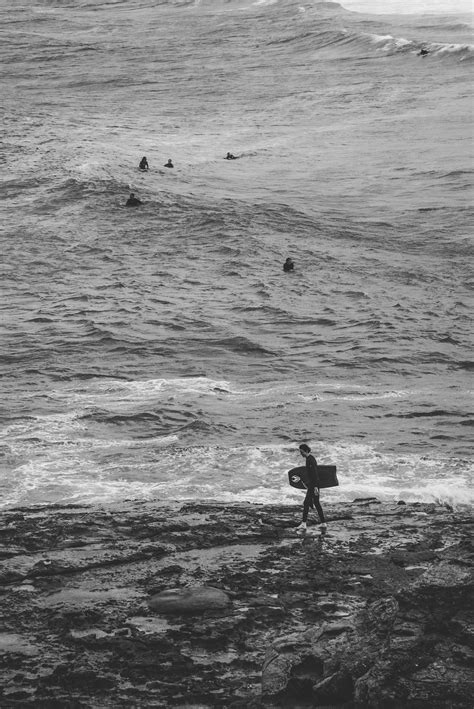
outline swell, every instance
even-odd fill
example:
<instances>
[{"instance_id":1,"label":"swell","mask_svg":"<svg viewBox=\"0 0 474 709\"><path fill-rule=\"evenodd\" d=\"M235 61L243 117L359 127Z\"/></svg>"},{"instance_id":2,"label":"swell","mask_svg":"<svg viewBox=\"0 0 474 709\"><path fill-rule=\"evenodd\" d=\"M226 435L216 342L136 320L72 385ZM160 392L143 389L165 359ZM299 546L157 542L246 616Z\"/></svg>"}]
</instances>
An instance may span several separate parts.
<instances>
[{"instance_id":1,"label":"swell","mask_svg":"<svg viewBox=\"0 0 474 709\"><path fill-rule=\"evenodd\" d=\"M411 39L387 31L391 26L387 23L363 21L344 16L344 23L342 27L338 16L319 15L302 29L285 30L274 34L265 44L270 47L274 46L286 51L290 50L296 55L301 52L318 52L330 49L338 50L334 55L335 59L344 57L377 56L383 53L389 56L419 53L422 49L439 58L452 57L461 61L473 57L474 45L468 42L441 42L423 38L423 27L407 27L406 30ZM462 24L437 24L436 28L438 36L443 33L447 36L466 37L466 26ZM377 28L378 32L365 30L372 26ZM414 29L418 36L413 37Z\"/></svg>"},{"instance_id":2,"label":"swell","mask_svg":"<svg viewBox=\"0 0 474 709\"><path fill-rule=\"evenodd\" d=\"M452 411L441 409L433 409L426 411L415 411L407 413L399 414L386 414L386 417L391 417L404 419L423 418L445 418L450 417L463 418L471 415L465 412L457 411Z\"/></svg>"},{"instance_id":3,"label":"swell","mask_svg":"<svg viewBox=\"0 0 474 709\"><path fill-rule=\"evenodd\" d=\"M426 56L430 55L439 58L452 58L462 61L473 58L474 54L474 45L466 43L447 43L425 41L421 39L409 39L399 36L394 36L390 34L355 33L349 36L339 38L334 44L351 44L357 48L377 54L383 53L389 56L393 56L409 54L417 54L422 51L427 52Z\"/></svg>"}]
</instances>

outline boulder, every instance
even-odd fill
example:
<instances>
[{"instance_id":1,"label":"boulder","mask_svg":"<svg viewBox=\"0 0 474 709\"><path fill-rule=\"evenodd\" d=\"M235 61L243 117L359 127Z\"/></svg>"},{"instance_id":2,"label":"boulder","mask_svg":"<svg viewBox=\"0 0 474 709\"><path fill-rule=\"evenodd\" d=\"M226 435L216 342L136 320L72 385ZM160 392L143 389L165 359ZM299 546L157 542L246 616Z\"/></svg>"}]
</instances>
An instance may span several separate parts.
<instances>
[{"instance_id":1,"label":"boulder","mask_svg":"<svg viewBox=\"0 0 474 709\"><path fill-rule=\"evenodd\" d=\"M299 633L296 633L277 638L267 650L262 671L262 695L267 696L274 696L286 692L291 678L298 673L295 668L302 665L306 660L312 656L312 649L311 642ZM321 662L318 658L319 669L317 678L321 680L322 674Z\"/></svg>"}]
</instances>

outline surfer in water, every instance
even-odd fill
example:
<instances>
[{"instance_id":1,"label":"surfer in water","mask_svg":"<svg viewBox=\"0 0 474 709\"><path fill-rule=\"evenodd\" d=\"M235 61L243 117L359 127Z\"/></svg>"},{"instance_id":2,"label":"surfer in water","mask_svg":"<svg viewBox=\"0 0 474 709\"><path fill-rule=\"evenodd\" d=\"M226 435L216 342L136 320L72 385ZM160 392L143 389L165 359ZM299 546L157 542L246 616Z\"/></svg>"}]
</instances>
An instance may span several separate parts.
<instances>
[{"instance_id":1,"label":"surfer in water","mask_svg":"<svg viewBox=\"0 0 474 709\"><path fill-rule=\"evenodd\" d=\"M228 152L225 158L227 160L233 160L238 159L232 153Z\"/></svg>"},{"instance_id":2,"label":"surfer in water","mask_svg":"<svg viewBox=\"0 0 474 709\"><path fill-rule=\"evenodd\" d=\"M169 168L173 168L174 166L171 159L168 159L168 162L163 166Z\"/></svg>"},{"instance_id":3,"label":"surfer in water","mask_svg":"<svg viewBox=\"0 0 474 709\"><path fill-rule=\"evenodd\" d=\"M139 169L143 171L149 170L149 165L146 156L143 156L139 164Z\"/></svg>"},{"instance_id":4,"label":"surfer in water","mask_svg":"<svg viewBox=\"0 0 474 709\"><path fill-rule=\"evenodd\" d=\"M311 448L305 443L299 445L299 451L306 461L306 467L308 475L308 486L303 505L303 516L301 524L296 529L297 534L305 534L307 527L307 519L310 508L316 508L320 521L320 529L324 532L327 528L323 511L320 502L319 477L317 469L317 461L311 453Z\"/></svg>"},{"instance_id":5,"label":"surfer in water","mask_svg":"<svg viewBox=\"0 0 474 709\"><path fill-rule=\"evenodd\" d=\"M419 52L418 51L418 56L425 56L429 54L429 50L426 48L421 48Z\"/></svg>"},{"instance_id":6,"label":"surfer in water","mask_svg":"<svg viewBox=\"0 0 474 709\"><path fill-rule=\"evenodd\" d=\"M293 270L294 270L294 263L290 257L288 257L283 265L283 269L285 272L289 272Z\"/></svg>"},{"instance_id":7,"label":"surfer in water","mask_svg":"<svg viewBox=\"0 0 474 709\"><path fill-rule=\"evenodd\" d=\"M134 206L138 206L142 204L142 201L136 197L135 197L134 193L131 193L127 201L125 206L129 207Z\"/></svg>"}]
</instances>

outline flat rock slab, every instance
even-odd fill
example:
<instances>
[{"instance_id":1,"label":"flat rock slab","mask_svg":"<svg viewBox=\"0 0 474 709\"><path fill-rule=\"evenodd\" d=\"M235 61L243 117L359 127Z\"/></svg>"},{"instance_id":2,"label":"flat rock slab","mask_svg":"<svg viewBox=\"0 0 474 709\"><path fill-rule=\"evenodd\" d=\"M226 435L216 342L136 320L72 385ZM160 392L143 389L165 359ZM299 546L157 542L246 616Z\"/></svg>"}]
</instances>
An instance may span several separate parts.
<instances>
[{"instance_id":1,"label":"flat rock slab","mask_svg":"<svg viewBox=\"0 0 474 709\"><path fill-rule=\"evenodd\" d=\"M141 617L134 617L127 620L127 625L145 635L165 635L170 630L181 627L179 624L174 624L173 621L168 621L167 619L154 617L148 617L145 616Z\"/></svg>"},{"instance_id":2,"label":"flat rock slab","mask_svg":"<svg viewBox=\"0 0 474 709\"><path fill-rule=\"evenodd\" d=\"M423 590L425 587L432 588L447 589L468 586L474 584L474 573L471 567L461 566L447 562L435 564L431 564L428 568L416 581L413 585L414 588Z\"/></svg>"},{"instance_id":3,"label":"flat rock slab","mask_svg":"<svg viewBox=\"0 0 474 709\"><path fill-rule=\"evenodd\" d=\"M100 590L66 589L41 598L41 607L67 606L74 607L90 607L97 604L107 604L115 602L127 601L139 598L143 595L134 589L120 588L112 588Z\"/></svg>"},{"instance_id":4,"label":"flat rock slab","mask_svg":"<svg viewBox=\"0 0 474 709\"><path fill-rule=\"evenodd\" d=\"M167 590L153 596L149 601L149 605L151 609L159 613L166 614L184 613L189 614L198 614L206 611L227 609L231 602L229 596L222 590L208 586L197 586L181 589L173 589Z\"/></svg>"},{"instance_id":5,"label":"flat rock slab","mask_svg":"<svg viewBox=\"0 0 474 709\"><path fill-rule=\"evenodd\" d=\"M40 649L30 641L30 639L19 634L5 632L7 633L0 633L0 655L12 653L30 656L36 655L40 653Z\"/></svg>"}]
</instances>

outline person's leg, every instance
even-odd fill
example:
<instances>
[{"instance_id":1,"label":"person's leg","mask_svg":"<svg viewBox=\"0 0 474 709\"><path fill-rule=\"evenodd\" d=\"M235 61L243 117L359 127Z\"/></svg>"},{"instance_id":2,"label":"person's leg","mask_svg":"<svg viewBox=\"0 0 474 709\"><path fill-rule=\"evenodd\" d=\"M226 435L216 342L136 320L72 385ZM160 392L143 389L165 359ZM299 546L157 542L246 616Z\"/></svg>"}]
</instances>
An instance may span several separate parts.
<instances>
[{"instance_id":1,"label":"person's leg","mask_svg":"<svg viewBox=\"0 0 474 709\"><path fill-rule=\"evenodd\" d=\"M314 497L314 505L318 513L320 521L322 524L326 524L324 515L322 507L321 507L319 494L315 492Z\"/></svg>"},{"instance_id":2,"label":"person's leg","mask_svg":"<svg viewBox=\"0 0 474 709\"><path fill-rule=\"evenodd\" d=\"M309 489L308 489L304 500L303 507L303 516L302 520L305 524L306 523L310 507L314 506L313 505L313 490Z\"/></svg>"},{"instance_id":3,"label":"person's leg","mask_svg":"<svg viewBox=\"0 0 474 709\"><path fill-rule=\"evenodd\" d=\"M297 528L297 534L305 534L307 526L307 520L309 509L314 507L314 489L311 488L307 490L303 505L303 516L302 521Z\"/></svg>"}]
</instances>

